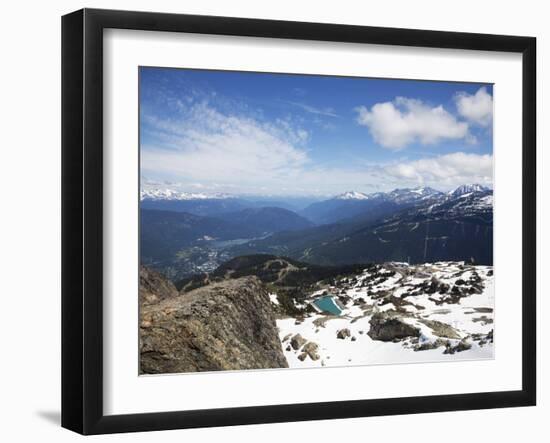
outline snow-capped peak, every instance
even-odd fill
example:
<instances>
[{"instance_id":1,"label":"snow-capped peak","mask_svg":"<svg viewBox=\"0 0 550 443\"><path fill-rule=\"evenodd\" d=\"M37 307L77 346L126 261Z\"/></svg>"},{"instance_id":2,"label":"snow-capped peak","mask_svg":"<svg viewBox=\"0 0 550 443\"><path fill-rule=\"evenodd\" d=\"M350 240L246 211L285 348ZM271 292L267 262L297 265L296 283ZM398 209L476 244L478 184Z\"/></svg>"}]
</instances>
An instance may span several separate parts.
<instances>
[{"instance_id":1,"label":"snow-capped peak","mask_svg":"<svg viewBox=\"0 0 550 443\"><path fill-rule=\"evenodd\" d=\"M451 191L448 194L453 197L458 197L475 192L482 192L487 191L490 189L479 184L465 184L467 185L462 185Z\"/></svg>"},{"instance_id":2,"label":"snow-capped peak","mask_svg":"<svg viewBox=\"0 0 550 443\"><path fill-rule=\"evenodd\" d=\"M141 200L195 200L218 199L230 198L229 195L217 193L213 194L184 192L166 188L165 189L157 188L151 189L142 189L140 193Z\"/></svg>"},{"instance_id":3,"label":"snow-capped peak","mask_svg":"<svg viewBox=\"0 0 550 443\"><path fill-rule=\"evenodd\" d=\"M413 193L421 195L425 193L425 188L421 187L423 188L414 188L409 191L412 193Z\"/></svg>"},{"instance_id":4,"label":"snow-capped peak","mask_svg":"<svg viewBox=\"0 0 550 443\"><path fill-rule=\"evenodd\" d=\"M434 189L429 187L416 187L418 188L413 188L395 189L386 195L388 199L397 203L415 203L435 198L442 194Z\"/></svg>"},{"instance_id":5,"label":"snow-capped peak","mask_svg":"<svg viewBox=\"0 0 550 443\"><path fill-rule=\"evenodd\" d=\"M410 190L411 193L415 193L421 195L429 195L436 194L440 193L440 192L430 187L420 187L411 189Z\"/></svg>"},{"instance_id":6,"label":"snow-capped peak","mask_svg":"<svg viewBox=\"0 0 550 443\"><path fill-rule=\"evenodd\" d=\"M397 195L413 194L424 195L430 195L435 193L439 193L439 191L437 191L429 187L418 187L416 188L402 188L394 189L394 190L390 192L390 194Z\"/></svg>"},{"instance_id":7,"label":"snow-capped peak","mask_svg":"<svg viewBox=\"0 0 550 443\"><path fill-rule=\"evenodd\" d=\"M335 199L342 200L365 200L369 199L369 195L360 192L354 191L349 191L335 197Z\"/></svg>"}]
</instances>

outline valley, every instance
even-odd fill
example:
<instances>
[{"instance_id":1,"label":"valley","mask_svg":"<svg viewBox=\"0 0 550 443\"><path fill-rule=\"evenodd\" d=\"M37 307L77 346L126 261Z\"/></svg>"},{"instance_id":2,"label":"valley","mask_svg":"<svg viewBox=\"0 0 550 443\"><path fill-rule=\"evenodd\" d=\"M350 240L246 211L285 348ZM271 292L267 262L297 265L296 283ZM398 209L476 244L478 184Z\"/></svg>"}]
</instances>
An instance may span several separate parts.
<instances>
[{"instance_id":1,"label":"valley","mask_svg":"<svg viewBox=\"0 0 550 443\"><path fill-rule=\"evenodd\" d=\"M455 260L491 265L493 258L493 219L492 190L476 185L463 185L447 193L440 192L429 188L399 189L387 193L365 194L349 192L333 198L312 203L295 211L279 207L256 205L276 202L221 196L213 198L189 196L179 199L169 192L157 192L158 198L144 197L140 214L141 262L162 272L175 281L201 272L211 272L227 260L243 255L266 254L288 257L309 263L328 266L361 263L380 263L388 261L401 261L413 264ZM148 209L168 206L171 210Z\"/></svg>"},{"instance_id":2,"label":"valley","mask_svg":"<svg viewBox=\"0 0 550 443\"><path fill-rule=\"evenodd\" d=\"M405 189L368 195L352 191L293 211L282 207L263 206L230 197L183 196L165 192L141 206L140 217L141 276L140 280L141 320L141 373L158 373L282 367L300 368L493 358L494 280L492 265L492 191L474 184L443 193L429 188Z\"/></svg>"}]
</instances>

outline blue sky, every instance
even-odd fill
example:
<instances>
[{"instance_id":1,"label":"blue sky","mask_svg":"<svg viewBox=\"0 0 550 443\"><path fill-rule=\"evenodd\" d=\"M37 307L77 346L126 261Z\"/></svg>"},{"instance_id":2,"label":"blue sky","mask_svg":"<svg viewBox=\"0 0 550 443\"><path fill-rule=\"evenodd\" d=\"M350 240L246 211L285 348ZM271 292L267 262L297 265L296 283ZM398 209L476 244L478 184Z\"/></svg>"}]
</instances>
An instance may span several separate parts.
<instances>
[{"instance_id":1,"label":"blue sky","mask_svg":"<svg viewBox=\"0 0 550 443\"><path fill-rule=\"evenodd\" d=\"M476 182L492 187L492 85L463 83L235 72L155 68L141 67L140 72L140 129L141 179L144 187L173 187L181 191L243 195L329 196L350 190L365 192L387 191L396 188L428 185L441 190L448 190L460 184Z\"/></svg>"}]
</instances>

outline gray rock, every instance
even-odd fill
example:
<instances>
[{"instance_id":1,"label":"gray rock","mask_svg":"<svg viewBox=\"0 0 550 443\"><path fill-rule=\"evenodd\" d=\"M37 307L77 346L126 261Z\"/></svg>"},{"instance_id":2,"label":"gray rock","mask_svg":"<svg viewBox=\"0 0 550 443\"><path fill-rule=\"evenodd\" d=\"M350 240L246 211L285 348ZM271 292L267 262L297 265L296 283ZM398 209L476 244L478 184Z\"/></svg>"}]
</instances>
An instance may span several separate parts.
<instances>
[{"instance_id":1,"label":"gray rock","mask_svg":"<svg viewBox=\"0 0 550 443\"><path fill-rule=\"evenodd\" d=\"M214 283L177 296L167 297L154 293L157 287L171 286L165 281L154 285L144 274L144 279L140 279L140 291L148 291L157 296L156 303L151 303L152 297L143 297L140 313L140 373L151 374L223 370L234 370L288 367L279 338L272 305L264 285L255 277L246 277ZM154 275L154 282L159 277Z\"/></svg>"},{"instance_id":2,"label":"gray rock","mask_svg":"<svg viewBox=\"0 0 550 443\"><path fill-rule=\"evenodd\" d=\"M449 341L443 340L439 338L432 342L427 342L414 346L414 351L419 351L430 350L435 349L442 346L447 346L448 342Z\"/></svg>"},{"instance_id":3,"label":"gray rock","mask_svg":"<svg viewBox=\"0 0 550 443\"><path fill-rule=\"evenodd\" d=\"M298 350L300 348L306 343L306 339L305 339L299 334L297 334L293 336L290 342L291 345L294 350Z\"/></svg>"},{"instance_id":4,"label":"gray rock","mask_svg":"<svg viewBox=\"0 0 550 443\"><path fill-rule=\"evenodd\" d=\"M157 303L166 299L174 298L179 295L177 290L173 283L167 279L160 273L141 265L139 272L139 299L141 307Z\"/></svg>"},{"instance_id":5,"label":"gray rock","mask_svg":"<svg viewBox=\"0 0 550 443\"><path fill-rule=\"evenodd\" d=\"M386 341L399 341L402 339L409 337L419 337L421 333L419 329L404 322L399 317L389 313L378 313L373 315L370 321L370 329L368 334L373 340Z\"/></svg>"},{"instance_id":6,"label":"gray rock","mask_svg":"<svg viewBox=\"0 0 550 443\"><path fill-rule=\"evenodd\" d=\"M461 337L460 335L454 328L447 324L436 320L420 319L419 321L427 326L432 329L435 336L455 339L460 339Z\"/></svg>"},{"instance_id":7,"label":"gray rock","mask_svg":"<svg viewBox=\"0 0 550 443\"><path fill-rule=\"evenodd\" d=\"M349 329L347 328L346 328L339 330L337 333L337 338L340 339L344 339L348 337L350 337L351 334Z\"/></svg>"},{"instance_id":8,"label":"gray rock","mask_svg":"<svg viewBox=\"0 0 550 443\"><path fill-rule=\"evenodd\" d=\"M472 348L472 344L463 339L457 344L455 348L456 352L460 352L468 350Z\"/></svg>"},{"instance_id":9,"label":"gray rock","mask_svg":"<svg viewBox=\"0 0 550 443\"><path fill-rule=\"evenodd\" d=\"M457 345L453 346L449 343L447 343L445 351L442 353L447 354L451 354L451 355L457 352L462 352L471 349L472 346L471 343L467 342L466 339L462 339Z\"/></svg>"},{"instance_id":10,"label":"gray rock","mask_svg":"<svg viewBox=\"0 0 550 443\"><path fill-rule=\"evenodd\" d=\"M303 352L313 360L315 361L319 359L320 357L318 353L318 348L319 348L317 344L313 342L309 342L305 344L303 348Z\"/></svg>"}]
</instances>

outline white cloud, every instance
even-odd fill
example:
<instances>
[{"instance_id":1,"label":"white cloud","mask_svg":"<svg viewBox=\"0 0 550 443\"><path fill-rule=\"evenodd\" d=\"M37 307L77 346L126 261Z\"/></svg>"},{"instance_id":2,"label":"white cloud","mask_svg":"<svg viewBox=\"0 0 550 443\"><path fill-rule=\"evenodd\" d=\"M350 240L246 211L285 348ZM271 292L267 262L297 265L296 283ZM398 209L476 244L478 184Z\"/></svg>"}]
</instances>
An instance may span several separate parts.
<instances>
[{"instance_id":1,"label":"white cloud","mask_svg":"<svg viewBox=\"0 0 550 443\"><path fill-rule=\"evenodd\" d=\"M419 100L402 97L398 97L392 102L378 103L372 106L370 110L363 106L357 108L358 115L357 122L361 125L367 126L375 141L386 148L395 149L401 149L414 142L418 142L424 145L433 144L446 139L466 139L469 135L468 124L457 120L455 116L446 111L442 106L431 107Z\"/></svg>"},{"instance_id":2,"label":"white cloud","mask_svg":"<svg viewBox=\"0 0 550 443\"><path fill-rule=\"evenodd\" d=\"M310 134L291 120L282 118L268 123L259 116L221 111L206 102L185 105L176 117L166 118L142 112L142 132L141 166L142 176L153 182L176 182L182 191L219 192L232 194L267 195L332 195L351 190L371 192L415 185L422 183L443 190L465 183L474 182L490 185L492 174L492 156L458 153L412 161L403 160L389 165L355 162L340 167L317 164L309 158L307 146L311 138ZM409 107L424 106L418 103L408 103Z\"/></svg>"},{"instance_id":3,"label":"white cloud","mask_svg":"<svg viewBox=\"0 0 550 443\"><path fill-rule=\"evenodd\" d=\"M408 185L423 184L432 186L438 189L446 188L448 189L466 183L478 183L492 186L493 164L493 156L488 154L482 155L470 153L458 152L430 158L426 158L407 162L402 162L390 165L384 167L384 171L392 177Z\"/></svg>"},{"instance_id":4,"label":"white cloud","mask_svg":"<svg viewBox=\"0 0 550 443\"><path fill-rule=\"evenodd\" d=\"M288 103L294 106L298 107L307 112L313 114L331 117L340 117L336 114L332 108L320 108L305 104L306 103L292 102L290 101L286 103Z\"/></svg>"},{"instance_id":5,"label":"white cloud","mask_svg":"<svg viewBox=\"0 0 550 443\"><path fill-rule=\"evenodd\" d=\"M455 99L458 113L470 122L486 127L492 122L493 110L493 98L487 91L485 87L482 87L473 95L463 92L456 94Z\"/></svg>"},{"instance_id":6,"label":"white cloud","mask_svg":"<svg viewBox=\"0 0 550 443\"><path fill-rule=\"evenodd\" d=\"M309 136L306 130L294 127L286 121L280 120L274 123L266 123L249 117L225 114L204 103L192 106L176 119L163 119L149 115L142 116L146 129L155 141L154 145L142 144L141 157L142 170L146 174L153 173L171 177L183 177L187 181L206 183L216 180L224 182L255 183L280 177L284 177L290 172L300 168L309 161L304 145Z\"/></svg>"}]
</instances>

